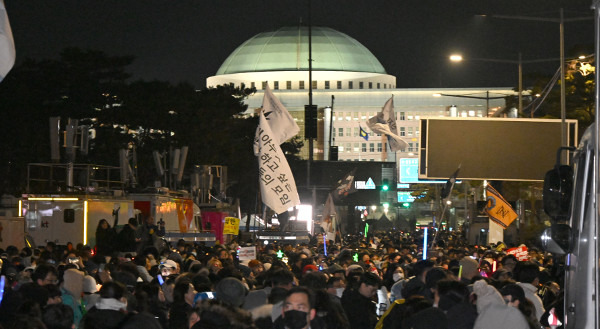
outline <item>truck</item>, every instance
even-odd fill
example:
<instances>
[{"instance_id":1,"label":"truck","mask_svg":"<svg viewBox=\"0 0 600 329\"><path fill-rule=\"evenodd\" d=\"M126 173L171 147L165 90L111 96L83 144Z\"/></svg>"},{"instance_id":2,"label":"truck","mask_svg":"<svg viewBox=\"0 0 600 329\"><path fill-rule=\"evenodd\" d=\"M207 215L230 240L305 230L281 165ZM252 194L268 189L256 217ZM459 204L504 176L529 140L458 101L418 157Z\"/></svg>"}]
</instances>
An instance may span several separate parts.
<instances>
[{"instance_id":1,"label":"truck","mask_svg":"<svg viewBox=\"0 0 600 329\"><path fill-rule=\"evenodd\" d=\"M561 320L566 329L585 329L600 328L600 241L599 237L600 203L600 154L599 150L600 128L599 102L600 98L599 79L596 73L595 82L595 122L585 131L577 148L562 147L558 150L556 164L553 169L547 172L544 180L543 197L544 210L551 217L551 226L544 231L541 238L544 249L562 258L564 262L562 273L564 277L564 301L558 314L565 314ZM595 14L595 53L597 59L600 52L600 1L595 0L593 6ZM561 160L567 154L571 165L562 164Z\"/></svg>"},{"instance_id":2,"label":"truck","mask_svg":"<svg viewBox=\"0 0 600 329\"><path fill-rule=\"evenodd\" d=\"M43 192L22 194L18 204L19 216L24 222L26 237L35 245L53 242L59 245L63 245L69 242L95 246L95 232L100 220L105 219L111 224L125 225L132 216L141 224L146 216L154 217L155 223L165 226L164 240L169 241L177 241L181 239L188 241L197 241L212 245L215 241L215 233L202 229L200 209L186 191L172 191L163 187L129 191L123 188L119 181L110 179L119 175L106 173L112 170L119 170L119 167L110 167L95 165L73 165L74 176L80 178L78 184L76 179L71 179L77 186L66 185L62 176L66 169L62 164L30 164L27 190Z\"/></svg>"}]
</instances>

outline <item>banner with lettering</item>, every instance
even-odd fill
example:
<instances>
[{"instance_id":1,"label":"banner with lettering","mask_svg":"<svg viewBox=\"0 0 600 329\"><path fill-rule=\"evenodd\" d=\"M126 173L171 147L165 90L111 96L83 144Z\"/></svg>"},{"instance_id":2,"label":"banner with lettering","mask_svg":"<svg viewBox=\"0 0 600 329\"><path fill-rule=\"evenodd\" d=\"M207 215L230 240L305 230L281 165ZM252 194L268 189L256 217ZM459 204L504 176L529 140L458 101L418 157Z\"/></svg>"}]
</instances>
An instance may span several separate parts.
<instances>
[{"instance_id":1,"label":"banner with lettering","mask_svg":"<svg viewBox=\"0 0 600 329\"><path fill-rule=\"evenodd\" d=\"M485 211L490 218L492 220L501 226L505 229L518 217L517 213L513 209L508 202L502 197L498 191L488 184L486 187L486 202Z\"/></svg>"},{"instance_id":2,"label":"banner with lettering","mask_svg":"<svg viewBox=\"0 0 600 329\"><path fill-rule=\"evenodd\" d=\"M224 219L223 234L229 234L238 235L239 233L239 225L240 219L233 217L225 217Z\"/></svg>"},{"instance_id":3,"label":"banner with lettering","mask_svg":"<svg viewBox=\"0 0 600 329\"><path fill-rule=\"evenodd\" d=\"M528 252L528 250L526 246L520 246L520 247L508 249L506 251L507 254L512 254L520 261L525 261L529 259Z\"/></svg>"}]
</instances>

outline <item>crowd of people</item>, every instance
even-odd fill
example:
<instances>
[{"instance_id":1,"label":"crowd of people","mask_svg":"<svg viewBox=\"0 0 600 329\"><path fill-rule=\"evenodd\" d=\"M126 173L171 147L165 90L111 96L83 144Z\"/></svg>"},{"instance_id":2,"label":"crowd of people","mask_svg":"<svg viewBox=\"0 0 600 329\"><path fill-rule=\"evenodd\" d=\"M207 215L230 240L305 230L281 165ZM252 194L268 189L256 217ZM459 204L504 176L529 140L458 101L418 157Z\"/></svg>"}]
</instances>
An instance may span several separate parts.
<instances>
[{"instance_id":1,"label":"crowd of people","mask_svg":"<svg viewBox=\"0 0 600 329\"><path fill-rule=\"evenodd\" d=\"M0 328L80 328L84 329L125 328L165 329L218 328L358 329L421 328L558 328L555 318L561 318L561 271L559 262L548 254L529 247L528 260L523 261L506 252L507 246L501 243L484 247L468 245L459 233L440 235L435 244L424 250L422 233L397 231L344 236L342 240L323 245L315 236L310 243L296 244L277 241L267 244L237 241L210 246L181 240L174 245L153 243L152 229L146 229L146 237L136 236L136 224L130 221L120 232L110 231L109 223L100 223L100 237L96 246L77 245L57 246L51 243L39 248L7 248L1 251L3 280L0 284ZM238 260L238 248L256 247L256 259ZM120 237L130 239L125 252L115 247Z\"/></svg>"}]
</instances>

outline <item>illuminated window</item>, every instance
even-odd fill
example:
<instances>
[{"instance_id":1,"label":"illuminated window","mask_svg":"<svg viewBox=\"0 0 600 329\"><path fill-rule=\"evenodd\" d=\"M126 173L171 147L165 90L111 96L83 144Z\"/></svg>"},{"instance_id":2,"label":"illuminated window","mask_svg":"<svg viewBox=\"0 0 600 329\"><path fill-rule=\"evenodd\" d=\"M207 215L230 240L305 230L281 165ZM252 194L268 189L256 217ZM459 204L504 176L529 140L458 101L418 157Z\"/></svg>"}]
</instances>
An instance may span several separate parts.
<instances>
[{"instance_id":1,"label":"illuminated window","mask_svg":"<svg viewBox=\"0 0 600 329\"><path fill-rule=\"evenodd\" d=\"M351 143L346 143L346 152L348 152L348 153L352 151L351 148Z\"/></svg>"},{"instance_id":2,"label":"illuminated window","mask_svg":"<svg viewBox=\"0 0 600 329\"><path fill-rule=\"evenodd\" d=\"M354 130L353 137L358 137L359 133L359 129L358 127L354 127Z\"/></svg>"},{"instance_id":3,"label":"illuminated window","mask_svg":"<svg viewBox=\"0 0 600 329\"><path fill-rule=\"evenodd\" d=\"M351 137L351 128L349 127L347 128L346 129L346 137Z\"/></svg>"},{"instance_id":4,"label":"illuminated window","mask_svg":"<svg viewBox=\"0 0 600 329\"><path fill-rule=\"evenodd\" d=\"M413 134L413 127L407 127L408 131L408 136L412 136Z\"/></svg>"},{"instance_id":5,"label":"illuminated window","mask_svg":"<svg viewBox=\"0 0 600 329\"><path fill-rule=\"evenodd\" d=\"M354 152L359 152L359 149L360 143L354 143Z\"/></svg>"}]
</instances>

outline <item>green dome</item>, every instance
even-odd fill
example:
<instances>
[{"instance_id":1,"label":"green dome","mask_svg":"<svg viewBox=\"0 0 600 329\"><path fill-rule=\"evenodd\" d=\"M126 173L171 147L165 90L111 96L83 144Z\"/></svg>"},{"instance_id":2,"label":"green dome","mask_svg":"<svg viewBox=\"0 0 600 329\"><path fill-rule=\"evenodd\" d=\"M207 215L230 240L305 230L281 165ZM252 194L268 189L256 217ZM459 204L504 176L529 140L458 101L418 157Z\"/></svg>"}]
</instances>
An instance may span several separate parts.
<instances>
[{"instance_id":1,"label":"green dome","mask_svg":"<svg viewBox=\"0 0 600 329\"><path fill-rule=\"evenodd\" d=\"M275 31L261 33L251 38L238 47L225 61L217 71L216 75L250 72L280 71L308 71L308 26L297 27L283 27ZM385 69L371 52L359 42L345 34L326 27L312 27L312 56L313 62L312 69L316 71L339 71L364 72L386 74Z\"/></svg>"}]
</instances>

